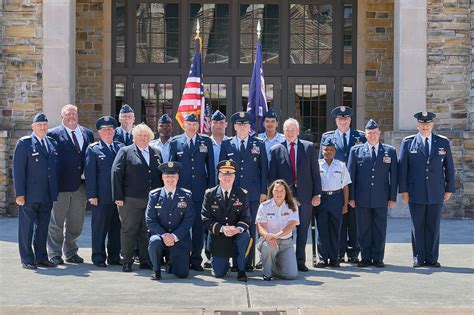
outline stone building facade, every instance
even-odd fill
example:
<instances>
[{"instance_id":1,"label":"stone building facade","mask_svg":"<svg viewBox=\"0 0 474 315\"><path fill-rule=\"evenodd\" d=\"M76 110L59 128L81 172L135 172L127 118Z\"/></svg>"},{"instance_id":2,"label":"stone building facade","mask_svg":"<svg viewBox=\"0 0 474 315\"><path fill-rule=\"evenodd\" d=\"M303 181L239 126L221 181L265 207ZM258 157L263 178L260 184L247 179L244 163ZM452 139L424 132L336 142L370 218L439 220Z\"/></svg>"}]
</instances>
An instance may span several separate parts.
<instances>
[{"instance_id":1,"label":"stone building facade","mask_svg":"<svg viewBox=\"0 0 474 315\"><path fill-rule=\"evenodd\" d=\"M384 133L384 141L399 147L400 140L415 131L414 111L430 110L437 114L436 131L451 138L456 169L456 193L443 209L445 217L474 218L474 5L467 0L361 0L357 2L357 120L353 122L360 130L369 118L377 119ZM111 43L112 39L112 0L50 0L4 0L0 12L0 213L16 213L11 176L11 167L13 148L18 138L29 133L31 117L38 111L45 111L52 125L60 122L59 111L63 104L70 102L78 105L81 124L91 127L99 116L112 113ZM408 209L400 202L398 208L391 211L391 216L408 216Z\"/></svg>"}]
</instances>

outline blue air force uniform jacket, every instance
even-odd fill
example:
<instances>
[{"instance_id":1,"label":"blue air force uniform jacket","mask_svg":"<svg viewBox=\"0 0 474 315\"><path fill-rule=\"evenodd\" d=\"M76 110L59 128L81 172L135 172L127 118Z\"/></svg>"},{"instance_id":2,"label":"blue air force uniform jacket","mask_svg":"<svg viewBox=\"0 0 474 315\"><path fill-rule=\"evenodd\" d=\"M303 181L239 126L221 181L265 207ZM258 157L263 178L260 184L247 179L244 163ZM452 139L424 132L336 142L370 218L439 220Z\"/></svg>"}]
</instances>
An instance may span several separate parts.
<instances>
[{"instance_id":1,"label":"blue air force uniform jacket","mask_svg":"<svg viewBox=\"0 0 474 315\"><path fill-rule=\"evenodd\" d=\"M240 147L235 145L236 136L222 142L220 156L219 160L233 160L238 164L234 185L249 191L247 196L249 201L258 201L260 197L260 194L266 194L268 181L268 160L264 142L260 139L253 136L249 136L244 154L240 154ZM237 138L237 142L241 142Z\"/></svg>"},{"instance_id":2,"label":"blue air force uniform jacket","mask_svg":"<svg viewBox=\"0 0 474 315\"><path fill-rule=\"evenodd\" d=\"M177 237L181 246L179 248L190 253L192 245L190 233L190 229L194 221L195 215L191 192L187 190L177 187L174 194L173 199L169 201L164 189L160 188L150 191L148 203L145 215L148 229L151 235L161 235L167 233L172 233Z\"/></svg>"},{"instance_id":3,"label":"blue air force uniform jacket","mask_svg":"<svg viewBox=\"0 0 474 315\"><path fill-rule=\"evenodd\" d=\"M440 135L432 134L430 155L426 156L424 149L424 144L414 135L409 136L404 139L401 144L400 160L399 165L399 193L408 192L411 203L420 204L438 204L443 203L444 192L455 192L455 170L449 140L445 137Z\"/></svg>"},{"instance_id":4,"label":"blue air force uniform jacket","mask_svg":"<svg viewBox=\"0 0 474 315\"><path fill-rule=\"evenodd\" d=\"M215 186L215 179L214 158L212 141L208 136L197 134L195 140L194 148L193 152L189 147L185 133L172 138L170 145L170 152L169 161L175 161L179 162L183 165L180 171L178 186L192 191L192 197L194 201L199 202L203 200L205 189Z\"/></svg>"},{"instance_id":5,"label":"blue air force uniform jacket","mask_svg":"<svg viewBox=\"0 0 474 315\"><path fill-rule=\"evenodd\" d=\"M335 144L336 149L336 153L334 158L343 162L347 164L349 157L350 150L354 145L361 144L365 143L367 141L364 132L359 130L350 129L350 133L348 141L347 149L345 151L344 148L343 139L336 132L336 130L325 132L322 136L320 143L323 143L326 138L331 138ZM320 158L323 158L322 151L322 146L320 146L319 155Z\"/></svg>"},{"instance_id":6,"label":"blue air force uniform jacket","mask_svg":"<svg viewBox=\"0 0 474 315\"><path fill-rule=\"evenodd\" d=\"M118 152L112 166L112 192L113 200L125 200L125 197L140 198L147 198L150 191L163 185L161 171L157 168L162 162L161 151L157 148L148 146L149 158L150 164L148 165L137 145L133 145L122 147Z\"/></svg>"},{"instance_id":7,"label":"blue air force uniform jacket","mask_svg":"<svg viewBox=\"0 0 474 315\"><path fill-rule=\"evenodd\" d=\"M77 191L81 183L81 176L84 172L85 152L90 143L94 142L94 137L93 133L90 129L80 126L79 127L81 131L84 142L80 152L77 151L73 142L63 125L60 125L49 130L47 135L55 139L57 143L57 149L59 161L58 176L58 182L59 192L70 192Z\"/></svg>"},{"instance_id":8,"label":"blue air force uniform jacket","mask_svg":"<svg viewBox=\"0 0 474 315\"><path fill-rule=\"evenodd\" d=\"M353 146L350 152L348 166L352 182L350 186L350 193L349 200L356 200L356 206L366 208L386 208L389 200L397 201L398 174L398 162L395 148L386 144L379 143L378 151L375 163L372 162L372 153L371 148L368 143Z\"/></svg>"},{"instance_id":9,"label":"blue air force uniform jacket","mask_svg":"<svg viewBox=\"0 0 474 315\"><path fill-rule=\"evenodd\" d=\"M98 198L98 205L112 204L114 203L112 196L112 187L111 172L116 153L112 152L108 146L103 141L99 141L90 145L86 151L85 170L84 169L87 199ZM120 148L125 145L119 142L114 142L113 144L115 152L118 152Z\"/></svg>"},{"instance_id":10,"label":"blue air force uniform jacket","mask_svg":"<svg viewBox=\"0 0 474 315\"><path fill-rule=\"evenodd\" d=\"M206 191L204 198L202 210L202 220L204 227L210 231L209 238L209 247L212 255L223 257L231 257L233 254L233 241L234 237L226 237L220 230L222 226L232 226L241 227L247 232L251 223L251 218L246 191L234 185L230 193L228 205L226 207L224 193L219 185Z\"/></svg>"},{"instance_id":11,"label":"blue air force uniform jacket","mask_svg":"<svg viewBox=\"0 0 474 315\"><path fill-rule=\"evenodd\" d=\"M58 192L57 169L58 158L57 143L53 138L45 137L45 144L47 145L48 153L43 149L40 142L32 135L20 138L17 143L14 151L13 160L13 177L16 196L25 196L26 203L31 203L52 202L57 200Z\"/></svg>"},{"instance_id":12,"label":"blue air force uniform jacket","mask_svg":"<svg viewBox=\"0 0 474 315\"><path fill-rule=\"evenodd\" d=\"M129 141L127 143L126 138L126 133L124 129L120 126L115 129L114 141L117 141L124 144L127 146L133 144L133 136L130 131Z\"/></svg>"}]
</instances>

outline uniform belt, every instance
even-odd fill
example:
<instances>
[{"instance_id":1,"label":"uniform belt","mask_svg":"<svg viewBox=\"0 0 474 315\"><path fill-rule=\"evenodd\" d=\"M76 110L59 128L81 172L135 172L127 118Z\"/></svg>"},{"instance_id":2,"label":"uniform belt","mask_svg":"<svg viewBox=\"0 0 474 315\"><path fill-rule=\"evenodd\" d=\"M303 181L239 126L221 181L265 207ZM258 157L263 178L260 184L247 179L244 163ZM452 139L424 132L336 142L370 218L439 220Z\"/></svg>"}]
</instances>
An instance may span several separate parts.
<instances>
[{"instance_id":1,"label":"uniform belt","mask_svg":"<svg viewBox=\"0 0 474 315\"><path fill-rule=\"evenodd\" d=\"M334 195L339 193L343 190L341 189L337 190L331 191L323 191L322 194L325 195Z\"/></svg>"}]
</instances>

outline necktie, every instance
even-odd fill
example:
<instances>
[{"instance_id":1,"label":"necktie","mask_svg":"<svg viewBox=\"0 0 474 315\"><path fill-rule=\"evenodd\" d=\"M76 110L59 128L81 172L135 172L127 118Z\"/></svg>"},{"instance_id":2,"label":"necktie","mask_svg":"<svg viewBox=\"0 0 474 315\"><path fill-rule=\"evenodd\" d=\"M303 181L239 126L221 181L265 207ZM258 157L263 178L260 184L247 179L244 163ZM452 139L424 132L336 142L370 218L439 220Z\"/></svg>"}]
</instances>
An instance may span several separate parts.
<instances>
[{"instance_id":1,"label":"necktie","mask_svg":"<svg viewBox=\"0 0 474 315\"><path fill-rule=\"evenodd\" d=\"M47 146L46 147L45 142L43 138L41 141L41 144L46 153L48 153Z\"/></svg>"},{"instance_id":2,"label":"necktie","mask_svg":"<svg viewBox=\"0 0 474 315\"><path fill-rule=\"evenodd\" d=\"M116 153L114 148L112 144L109 145L111 152L115 154Z\"/></svg>"},{"instance_id":3,"label":"necktie","mask_svg":"<svg viewBox=\"0 0 474 315\"><path fill-rule=\"evenodd\" d=\"M79 145L78 140L75 134L75 131L71 131L73 140L76 150L80 153L81 151L81 149Z\"/></svg>"},{"instance_id":4,"label":"necktie","mask_svg":"<svg viewBox=\"0 0 474 315\"><path fill-rule=\"evenodd\" d=\"M344 151L347 151L348 144L347 141L347 137L346 133L343 133L343 141Z\"/></svg>"},{"instance_id":5,"label":"necktie","mask_svg":"<svg viewBox=\"0 0 474 315\"><path fill-rule=\"evenodd\" d=\"M128 132L127 131L125 138L125 144L128 145L130 144L130 136Z\"/></svg>"},{"instance_id":6,"label":"necktie","mask_svg":"<svg viewBox=\"0 0 474 315\"><path fill-rule=\"evenodd\" d=\"M241 139L240 150L241 155L243 155L245 151L245 142L246 141L242 140Z\"/></svg>"},{"instance_id":7,"label":"necktie","mask_svg":"<svg viewBox=\"0 0 474 315\"><path fill-rule=\"evenodd\" d=\"M226 208L227 208L229 200L228 191L225 191L225 204Z\"/></svg>"},{"instance_id":8,"label":"necktie","mask_svg":"<svg viewBox=\"0 0 474 315\"><path fill-rule=\"evenodd\" d=\"M430 155L430 151L428 138L425 138L425 143L424 148L425 146L425 152L426 156L429 156Z\"/></svg>"},{"instance_id":9,"label":"necktie","mask_svg":"<svg viewBox=\"0 0 474 315\"><path fill-rule=\"evenodd\" d=\"M291 143L290 144L290 161L291 167L292 183L295 184L296 182L296 166L295 155L296 157L295 150L295 143L293 142Z\"/></svg>"},{"instance_id":10,"label":"necktie","mask_svg":"<svg viewBox=\"0 0 474 315\"><path fill-rule=\"evenodd\" d=\"M172 192L168 192L168 200L171 201L172 199Z\"/></svg>"},{"instance_id":11,"label":"necktie","mask_svg":"<svg viewBox=\"0 0 474 315\"><path fill-rule=\"evenodd\" d=\"M193 139L190 139L190 142L189 147L191 152L195 151L194 150L194 143Z\"/></svg>"},{"instance_id":12,"label":"necktie","mask_svg":"<svg viewBox=\"0 0 474 315\"><path fill-rule=\"evenodd\" d=\"M375 163L376 159L376 157L375 146L372 146L372 162Z\"/></svg>"}]
</instances>

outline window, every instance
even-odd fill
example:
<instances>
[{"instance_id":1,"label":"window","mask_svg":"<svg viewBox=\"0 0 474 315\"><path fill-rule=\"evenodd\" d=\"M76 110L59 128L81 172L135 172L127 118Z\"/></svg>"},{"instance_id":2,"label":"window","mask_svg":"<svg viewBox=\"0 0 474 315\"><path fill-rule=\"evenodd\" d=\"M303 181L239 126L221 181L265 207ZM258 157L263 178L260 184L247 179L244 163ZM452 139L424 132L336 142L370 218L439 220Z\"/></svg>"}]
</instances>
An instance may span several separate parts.
<instances>
[{"instance_id":1,"label":"window","mask_svg":"<svg viewBox=\"0 0 474 315\"><path fill-rule=\"evenodd\" d=\"M197 20L199 20L200 26L200 35L202 39L202 53L203 63L229 63L230 36L229 35L229 4L198 4L192 3L190 6L190 24L191 28L190 33L190 53L191 63L195 52L195 45L194 38L196 31Z\"/></svg>"},{"instance_id":2,"label":"window","mask_svg":"<svg viewBox=\"0 0 474 315\"><path fill-rule=\"evenodd\" d=\"M173 84L165 83L141 83L141 98L142 114L141 121L146 123L153 131L157 130L158 120L165 112L173 118Z\"/></svg>"},{"instance_id":3,"label":"window","mask_svg":"<svg viewBox=\"0 0 474 315\"><path fill-rule=\"evenodd\" d=\"M136 7L136 63L178 63L179 59L179 8L178 4L151 3L139 3Z\"/></svg>"},{"instance_id":4,"label":"window","mask_svg":"<svg viewBox=\"0 0 474 315\"><path fill-rule=\"evenodd\" d=\"M344 64L352 64L352 58L353 26L352 28L353 18L352 5L344 5L344 13L343 11L344 17L343 41L344 53Z\"/></svg>"},{"instance_id":5,"label":"window","mask_svg":"<svg viewBox=\"0 0 474 315\"><path fill-rule=\"evenodd\" d=\"M333 54L333 10L331 5L320 5L312 4L308 5L300 4L290 4L290 63L295 64L332 64Z\"/></svg>"},{"instance_id":6,"label":"window","mask_svg":"<svg viewBox=\"0 0 474 315\"><path fill-rule=\"evenodd\" d=\"M225 115L227 115L227 84L204 84L204 90L206 101L209 102L212 107L212 113L214 113L217 109Z\"/></svg>"},{"instance_id":7,"label":"window","mask_svg":"<svg viewBox=\"0 0 474 315\"><path fill-rule=\"evenodd\" d=\"M349 77L344 77L343 80L343 88L342 103L344 106L353 107L353 78Z\"/></svg>"},{"instance_id":8,"label":"window","mask_svg":"<svg viewBox=\"0 0 474 315\"><path fill-rule=\"evenodd\" d=\"M115 3L115 63L125 63L126 41L126 7L125 2L120 1Z\"/></svg>"},{"instance_id":9,"label":"window","mask_svg":"<svg viewBox=\"0 0 474 315\"><path fill-rule=\"evenodd\" d=\"M267 108L272 108L274 103L274 84L265 84L265 95L267 103ZM242 84L242 105L241 110L246 111L247 111L247 109L249 94L250 84ZM241 109L236 109L239 110Z\"/></svg>"},{"instance_id":10,"label":"window","mask_svg":"<svg viewBox=\"0 0 474 315\"><path fill-rule=\"evenodd\" d=\"M254 63L257 35L257 25L259 20L262 28L261 37L263 57L263 62L266 63L275 64L279 63L279 35L280 31L279 24L279 4L240 4L240 63L245 64Z\"/></svg>"},{"instance_id":11,"label":"window","mask_svg":"<svg viewBox=\"0 0 474 315\"><path fill-rule=\"evenodd\" d=\"M118 117L121 107L125 102L126 104L126 77L124 76L116 76L114 77L113 78L113 96L112 94L113 101L112 106L114 106L115 110L116 111L112 110L112 114L115 114L115 117Z\"/></svg>"},{"instance_id":12,"label":"window","mask_svg":"<svg viewBox=\"0 0 474 315\"><path fill-rule=\"evenodd\" d=\"M301 133L312 138L311 141L318 142L321 138L322 134L326 131L327 125L327 116L326 112L327 104L327 85L323 84L295 84L295 110L296 118L300 123Z\"/></svg>"}]
</instances>

